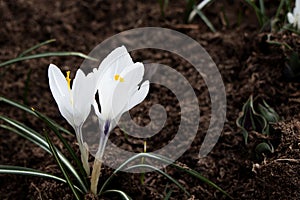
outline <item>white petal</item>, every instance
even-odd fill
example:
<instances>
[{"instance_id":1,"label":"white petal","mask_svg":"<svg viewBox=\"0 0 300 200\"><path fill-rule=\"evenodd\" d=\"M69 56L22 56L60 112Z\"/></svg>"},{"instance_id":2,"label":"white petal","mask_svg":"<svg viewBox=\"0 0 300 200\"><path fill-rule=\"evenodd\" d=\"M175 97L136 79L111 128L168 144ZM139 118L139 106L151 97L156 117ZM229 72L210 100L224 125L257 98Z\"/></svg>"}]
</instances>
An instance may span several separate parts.
<instances>
[{"instance_id":1,"label":"white petal","mask_svg":"<svg viewBox=\"0 0 300 200\"><path fill-rule=\"evenodd\" d=\"M134 87L136 86L142 81L144 73L144 67L143 63L137 62L132 65L125 68L120 74L121 77L124 77L125 83L128 84L132 85Z\"/></svg>"},{"instance_id":2,"label":"white petal","mask_svg":"<svg viewBox=\"0 0 300 200\"><path fill-rule=\"evenodd\" d=\"M292 13L289 12L287 15L288 21L290 24L293 24L295 20L295 19Z\"/></svg>"},{"instance_id":3,"label":"white petal","mask_svg":"<svg viewBox=\"0 0 300 200\"><path fill-rule=\"evenodd\" d=\"M296 0L295 4L295 8L298 8L299 10L300 6L300 0Z\"/></svg>"},{"instance_id":4,"label":"white petal","mask_svg":"<svg viewBox=\"0 0 300 200\"><path fill-rule=\"evenodd\" d=\"M136 89L137 89L137 85L141 82L143 75L144 71L144 67L142 63L136 63L133 65L123 70L120 76L124 78L124 82L118 82L118 83L114 91L112 99L112 118L116 118L118 117L126 111L128 106L127 106L130 101L131 96Z\"/></svg>"},{"instance_id":5,"label":"white petal","mask_svg":"<svg viewBox=\"0 0 300 200\"><path fill-rule=\"evenodd\" d=\"M125 67L134 64L125 46L121 46L113 50L101 63L98 69L99 78L101 79L101 77L105 72L106 74L106 70L110 70L112 74L113 73L120 73L120 70Z\"/></svg>"},{"instance_id":6,"label":"white petal","mask_svg":"<svg viewBox=\"0 0 300 200\"><path fill-rule=\"evenodd\" d=\"M98 82L98 91L99 101L101 108L101 113L103 117L103 118L107 119L112 118L111 114L112 102L112 96L113 98L115 88L118 83L118 81L116 81L113 79L113 75L109 74L111 73L106 73L100 82Z\"/></svg>"},{"instance_id":7,"label":"white petal","mask_svg":"<svg viewBox=\"0 0 300 200\"><path fill-rule=\"evenodd\" d=\"M202 2L197 5L197 9L200 10L210 2L212 0L203 0Z\"/></svg>"},{"instance_id":8,"label":"white petal","mask_svg":"<svg viewBox=\"0 0 300 200\"><path fill-rule=\"evenodd\" d=\"M94 84L93 74L91 73L86 76L85 75L82 71L81 69L78 69L75 77L73 81L72 89L73 93L73 109L74 109L73 113L74 121L77 126L81 125L86 119L90 112L91 106L93 102L95 90L93 86L95 83Z\"/></svg>"},{"instance_id":9,"label":"white petal","mask_svg":"<svg viewBox=\"0 0 300 200\"><path fill-rule=\"evenodd\" d=\"M127 110L129 110L143 101L146 97L149 91L149 88L150 84L148 80L144 82L139 89L134 92L130 98L130 100L127 106Z\"/></svg>"},{"instance_id":10,"label":"white petal","mask_svg":"<svg viewBox=\"0 0 300 200\"><path fill-rule=\"evenodd\" d=\"M63 117L68 121L68 123L74 127L73 117L72 114L73 112L71 104L71 95L72 95L71 91L69 91L67 82L64 76L58 67L52 64L50 64L48 69L48 73L49 83L50 89L55 100Z\"/></svg>"}]
</instances>

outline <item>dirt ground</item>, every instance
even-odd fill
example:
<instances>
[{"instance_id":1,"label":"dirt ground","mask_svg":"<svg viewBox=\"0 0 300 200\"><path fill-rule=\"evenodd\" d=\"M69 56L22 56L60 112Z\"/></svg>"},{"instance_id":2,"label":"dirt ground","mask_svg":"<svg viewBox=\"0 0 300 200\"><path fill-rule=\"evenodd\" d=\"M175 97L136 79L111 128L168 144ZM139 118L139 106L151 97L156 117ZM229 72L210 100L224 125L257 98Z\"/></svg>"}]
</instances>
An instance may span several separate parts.
<instances>
[{"instance_id":1,"label":"dirt ground","mask_svg":"<svg viewBox=\"0 0 300 200\"><path fill-rule=\"evenodd\" d=\"M117 1L94 0L82 1L77 0L71 1L20 0L10 1L0 0L0 62L16 57L23 51L42 41L55 38L56 42L41 48L38 52L57 51L76 51L88 54L95 46L107 38L123 31L139 27L155 26L169 28L185 34L199 42L208 52L218 67L225 85L227 98L227 115L222 134L217 144L207 157L199 159L198 153L210 120L210 100L205 84L199 75L183 60L169 53L156 51L150 52L132 53L134 60L151 60L171 66L184 75L193 87L198 98L201 115L201 124L196 137L191 146L178 161L199 172L222 188L236 199L300 199L300 101L299 80L286 75L286 58L291 52L282 46L267 43L266 39L269 34L273 41L288 43L297 53L300 48L300 37L292 32L271 33L266 30L261 31L254 12L243 1L233 0L216 1L203 10L218 32L212 33L198 16L189 24L184 24L185 8L185 1L170 1L163 18L156 0L136 1L131 0ZM15 101L26 104L47 115L71 131L72 129L61 116L48 87L47 68L50 63L56 63L63 70L70 70L74 72L83 60L77 57L49 57L25 61L0 69L1 88L0 95ZM163 199L166 194L166 188L173 190L171 199L227 199L219 191L196 179L168 167L165 171L175 177L185 186L192 196L188 197L165 178L155 173L147 173L145 185L140 183L140 175L124 173L119 174L110 185L111 188L123 190L134 199ZM244 144L243 137L235 122L243 105L251 95L263 98L277 111L281 118L280 122L272 125L276 133L275 151L259 161L253 153L258 140L257 136L250 137L248 146ZM14 165L34 168L62 176L53 158L37 146L13 133L0 129L0 164ZM14 175L0 175L0 199L75 199L66 185L51 180L34 177ZM144 124L149 121L146 111L155 103L159 102L167 108L171 118L167 119L166 127L157 135L148 140L149 151L157 149L166 144L172 137L172 133L176 132L180 115L174 96L165 89L154 85L145 101L130 112L138 122L143 115L146 121L138 123ZM0 114L19 120L38 131L42 131L43 125L37 120L16 109L0 102ZM117 128L111 136L115 143L124 148L139 152L143 147L143 141L135 138L125 138ZM105 167L100 183L112 173L113 169ZM65 135L66 139L76 149L75 137ZM269 5L270 12L274 12L277 5L273 0ZM61 149L63 145L53 136L54 143ZM111 196L106 196L102 199L118 199Z\"/></svg>"}]
</instances>

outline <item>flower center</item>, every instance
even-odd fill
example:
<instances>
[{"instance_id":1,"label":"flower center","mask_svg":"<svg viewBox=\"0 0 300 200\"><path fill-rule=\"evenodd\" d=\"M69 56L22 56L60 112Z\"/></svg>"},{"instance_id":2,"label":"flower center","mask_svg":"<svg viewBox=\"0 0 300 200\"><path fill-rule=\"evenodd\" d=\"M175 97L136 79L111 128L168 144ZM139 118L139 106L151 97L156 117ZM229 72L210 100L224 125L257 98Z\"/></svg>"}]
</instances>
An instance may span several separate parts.
<instances>
[{"instance_id":1,"label":"flower center","mask_svg":"<svg viewBox=\"0 0 300 200\"><path fill-rule=\"evenodd\" d=\"M114 75L114 80L117 81L124 82L124 78L122 77L118 74Z\"/></svg>"}]
</instances>

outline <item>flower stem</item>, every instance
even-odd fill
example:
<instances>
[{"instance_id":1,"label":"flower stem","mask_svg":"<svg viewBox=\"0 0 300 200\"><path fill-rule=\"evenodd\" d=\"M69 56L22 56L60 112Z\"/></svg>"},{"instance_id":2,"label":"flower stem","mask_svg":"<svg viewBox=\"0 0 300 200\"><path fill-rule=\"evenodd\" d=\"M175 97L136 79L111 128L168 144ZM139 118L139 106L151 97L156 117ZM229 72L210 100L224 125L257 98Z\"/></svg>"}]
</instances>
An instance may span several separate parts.
<instances>
[{"instance_id":1,"label":"flower stem","mask_svg":"<svg viewBox=\"0 0 300 200\"><path fill-rule=\"evenodd\" d=\"M96 157L94 161L93 168L91 178L91 192L96 195L97 195L97 191L98 181L101 174L101 171L102 161L97 159Z\"/></svg>"},{"instance_id":2,"label":"flower stem","mask_svg":"<svg viewBox=\"0 0 300 200\"><path fill-rule=\"evenodd\" d=\"M83 166L84 170L85 170L87 175L90 175L90 168L88 160L89 152L85 146L84 145L80 145L81 159Z\"/></svg>"},{"instance_id":3,"label":"flower stem","mask_svg":"<svg viewBox=\"0 0 300 200\"><path fill-rule=\"evenodd\" d=\"M89 151L86 143L83 143L82 138L82 127L80 126L78 127L76 127L75 132L76 132L77 142L78 142L81 156L81 160L83 165L84 170L85 170L87 175L89 176L90 174L90 168L88 160L89 156Z\"/></svg>"}]
</instances>

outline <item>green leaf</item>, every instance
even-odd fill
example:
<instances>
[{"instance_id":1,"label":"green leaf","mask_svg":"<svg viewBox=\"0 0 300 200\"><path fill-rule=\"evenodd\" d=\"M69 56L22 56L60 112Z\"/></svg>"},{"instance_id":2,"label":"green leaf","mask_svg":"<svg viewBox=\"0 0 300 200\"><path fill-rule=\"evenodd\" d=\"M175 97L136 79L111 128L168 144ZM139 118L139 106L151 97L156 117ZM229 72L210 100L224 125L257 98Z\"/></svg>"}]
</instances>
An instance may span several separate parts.
<instances>
[{"instance_id":1,"label":"green leaf","mask_svg":"<svg viewBox=\"0 0 300 200\"><path fill-rule=\"evenodd\" d=\"M140 164L136 165L129 167L124 170L126 170L130 171L130 170L138 168L148 168L153 170L161 174L167 178L175 184L182 190L187 194L190 196L190 193L186 191L186 189L177 181L169 175L161 170L153 166L145 164Z\"/></svg>"},{"instance_id":2,"label":"green leaf","mask_svg":"<svg viewBox=\"0 0 300 200\"><path fill-rule=\"evenodd\" d=\"M7 123L14 127L14 128L6 126L1 124L0 127L13 132L17 134L34 143L49 153L53 155L51 150L47 142L43 136L42 136L34 130L21 123L17 121L4 116L0 115L0 119L1 119ZM86 192L88 191L86 186L82 181L81 177L78 174L75 169L65 156L57 149L55 148L58 155L60 159L64 164L70 171L78 181L79 182L82 189Z\"/></svg>"},{"instance_id":3,"label":"green leaf","mask_svg":"<svg viewBox=\"0 0 300 200\"><path fill-rule=\"evenodd\" d=\"M253 0L245 0L245 2L247 2L254 10L256 14L260 27L262 27L266 25L269 20L270 22L270 20L266 14L265 11L264 7L264 3L263 0L259 0L260 8L255 4Z\"/></svg>"},{"instance_id":4,"label":"green leaf","mask_svg":"<svg viewBox=\"0 0 300 200\"><path fill-rule=\"evenodd\" d=\"M75 191L74 185L70 178L69 177L69 176L63 165L63 164L59 156L58 155L57 149L54 146L48 136L46 132L46 134L45 137L47 142L48 142L50 149L57 163L65 178L69 186L77 200L79 200L81 199L79 195L76 190Z\"/></svg>"},{"instance_id":5,"label":"green leaf","mask_svg":"<svg viewBox=\"0 0 300 200\"><path fill-rule=\"evenodd\" d=\"M108 193L116 193L120 195L123 199L127 200L131 200L133 199L124 192L120 190L105 190L107 191L103 192L103 194Z\"/></svg>"},{"instance_id":6,"label":"green leaf","mask_svg":"<svg viewBox=\"0 0 300 200\"><path fill-rule=\"evenodd\" d=\"M258 109L261 115L265 118L267 122L274 122L272 123L278 122L280 118L276 111L272 108L263 100L263 104L265 105L258 104Z\"/></svg>"},{"instance_id":7,"label":"green leaf","mask_svg":"<svg viewBox=\"0 0 300 200\"><path fill-rule=\"evenodd\" d=\"M109 178L108 177L102 186L98 194L102 194L105 188L112 178L121 170L128 164L136 159L140 158L141 157L146 157L158 160L163 162L174 167L183 171L197 178L213 187L221 192L228 197L232 199L233 198L222 189L218 186L204 177L199 173L196 171L191 169L187 169L182 167L175 164L174 165L174 161L167 158L163 156L149 153L140 153L133 156L120 165L111 175Z\"/></svg>"},{"instance_id":8,"label":"green leaf","mask_svg":"<svg viewBox=\"0 0 300 200\"><path fill-rule=\"evenodd\" d=\"M263 143L258 144L255 149L256 153L260 154L268 152L273 153L274 153L274 149L272 145L265 142L261 142Z\"/></svg>"},{"instance_id":9,"label":"green leaf","mask_svg":"<svg viewBox=\"0 0 300 200\"><path fill-rule=\"evenodd\" d=\"M79 52L47 52L45 53L41 53L27 56L19 57L0 63L0 67L3 67L9 65L26 60L41 58L47 57L51 57L56 56L54 57L69 56L77 56L82 58L87 59L94 61L98 61L98 59L91 57Z\"/></svg>"},{"instance_id":10,"label":"green leaf","mask_svg":"<svg viewBox=\"0 0 300 200\"><path fill-rule=\"evenodd\" d=\"M193 18L190 19L190 21L189 21L189 17L191 13L195 7L195 0L186 0L186 3L184 15L184 19L185 23L188 23L189 22L193 20Z\"/></svg>"},{"instance_id":11,"label":"green leaf","mask_svg":"<svg viewBox=\"0 0 300 200\"><path fill-rule=\"evenodd\" d=\"M37 145L46 151L46 152L51 153L51 152L47 143L41 135L32 129L21 123L17 121L4 116L1 116L0 114L0 119L7 123L11 125L12 127L1 124L0 127L13 132L21 136ZM15 128L12 128L13 127Z\"/></svg>"},{"instance_id":12,"label":"green leaf","mask_svg":"<svg viewBox=\"0 0 300 200\"><path fill-rule=\"evenodd\" d=\"M20 109L34 116L39 118L39 116L41 116L49 121L54 126L59 130L70 135L74 135L73 134L55 122L51 119L41 113L40 113L37 111L33 111L32 108L30 108L24 105L8 99L2 96L0 96L0 102L3 102Z\"/></svg>"},{"instance_id":13,"label":"green leaf","mask_svg":"<svg viewBox=\"0 0 300 200\"><path fill-rule=\"evenodd\" d=\"M56 41L56 39L49 39L51 40L47 40L36 45L22 52L18 57L22 57L27 54L34 50L35 50L43 46Z\"/></svg>"},{"instance_id":14,"label":"green leaf","mask_svg":"<svg viewBox=\"0 0 300 200\"><path fill-rule=\"evenodd\" d=\"M68 143L63 137L59 131L48 118L43 115L42 115L38 112L34 111L40 119L44 121L56 135L60 140L63 144L63 146L67 149L70 154L72 158L72 160L74 160L76 164L79 169L81 176L81 177L77 180L81 182L83 180L84 183L80 183L83 184L87 187L88 185L88 183L86 179L86 174L84 169L81 163L81 162L74 151Z\"/></svg>"},{"instance_id":15,"label":"green leaf","mask_svg":"<svg viewBox=\"0 0 300 200\"><path fill-rule=\"evenodd\" d=\"M165 17L165 11L168 5L169 1L170 0L158 0L158 2L159 4L162 17Z\"/></svg>"},{"instance_id":16,"label":"green leaf","mask_svg":"<svg viewBox=\"0 0 300 200\"><path fill-rule=\"evenodd\" d=\"M164 199L165 200L169 200L171 196L173 191L170 189L167 193Z\"/></svg>"},{"instance_id":17,"label":"green leaf","mask_svg":"<svg viewBox=\"0 0 300 200\"><path fill-rule=\"evenodd\" d=\"M209 20L204 14L201 10L197 9L196 10L197 13L203 21L208 27L212 32L216 32L216 30L213 25Z\"/></svg>"},{"instance_id":18,"label":"green leaf","mask_svg":"<svg viewBox=\"0 0 300 200\"><path fill-rule=\"evenodd\" d=\"M23 175L36 176L44 178L48 178L53 179L60 182L65 183L67 183L66 180L56 176L49 174L48 173L37 170L30 168L16 166L6 165L0 165L0 174L14 174ZM81 189L74 185L74 188L80 192L80 193L84 193L81 190Z\"/></svg>"},{"instance_id":19,"label":"green leaf","mask_svg":"<svg viewBox=\"0 0 300 200\"><path fill-rule=\"evenodd\" d=\"M261 115L255 111L253 103L253 99L252 94L247 101L243 106L242 110L239 115L239 116L236 121L237 126L241 129L244 137L245 143L246 145L248 142L248 137L249 131L254 130L263 134L269 134L269 126L265 118Z\"/></svg>"}]
</instances>

